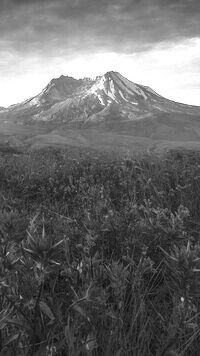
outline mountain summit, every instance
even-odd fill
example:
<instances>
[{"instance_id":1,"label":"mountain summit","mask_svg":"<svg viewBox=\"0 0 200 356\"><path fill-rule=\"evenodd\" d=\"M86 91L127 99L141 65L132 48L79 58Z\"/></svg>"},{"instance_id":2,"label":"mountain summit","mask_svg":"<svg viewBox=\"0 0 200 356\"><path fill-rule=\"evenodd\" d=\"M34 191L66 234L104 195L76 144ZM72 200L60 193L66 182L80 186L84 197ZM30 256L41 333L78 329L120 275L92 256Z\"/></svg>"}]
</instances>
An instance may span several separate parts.
<instances>
[{"instance_id":1,"label":"mountain summit","mask_svg":"<svg viewBox=\"0 0 200 356\"><path fill-rule=\"evenodd\" d=\"M38 95L27 100L19 104L10 106L9 108L0 112L0 119L4 120L5 125L12 124L13 131L18 127L31 127L35 129L41 127L46 133L56 129L64 132L75 129L85 133L88 130L95 130L95 132L113 133L117 135L125 135L129 137L146 138L153 140L184 141L200 141L200 107L182 104L167 99L161 96L149 87L131 82L118 72L110 71L103 75L93 79L89 78L77 79L67 76L63 76L51 80L49 84Z\"/></svg>"},{"instance_id":2,"label":"mountain summit","mask_svg":"<svg viewBox=\"0 0 200 356\"><path fill-rule=\"evenodd\" d=\"M102 76L99 76L94 79L86 78L77 80L71 77L63 76L52 80L40 94L23 102L23 103L9 107L13 111L22 111L23 117L23 110L30 108L32 112L27 121L39 121L48 123L54 121L61 123L71 124L79 122L80 126L111 120L133 121L151 117L160 116L161 113L182 113L195 114L199 113L199 108L173 102L162 97L149 87L133 83L121 75L120 73L111 71Z\"/></svg>"},{"instance_id":3,"label":"mountain summit","mask_svg":"<svg viewBox=\"0 0 200 356\"><path fill-rule=\"evenodd\" d=\"M105 106L114 102L117 103L132 102L134 105L136 100L145 100L149 99L153 96L159 96L151 88L136 84L135 84L128 80L119 73L115 72L107 72L105 75L96 77L95 79L86 78L77 80L71 77L63 76L52 80L42 92L37 96L29 101L30 104L37 104L41 103L49 105L56 104L54 103L64 101L67 99L76 97L81 98L86 98L91 97L103 106Z\"/></svg>"}]
</instances>

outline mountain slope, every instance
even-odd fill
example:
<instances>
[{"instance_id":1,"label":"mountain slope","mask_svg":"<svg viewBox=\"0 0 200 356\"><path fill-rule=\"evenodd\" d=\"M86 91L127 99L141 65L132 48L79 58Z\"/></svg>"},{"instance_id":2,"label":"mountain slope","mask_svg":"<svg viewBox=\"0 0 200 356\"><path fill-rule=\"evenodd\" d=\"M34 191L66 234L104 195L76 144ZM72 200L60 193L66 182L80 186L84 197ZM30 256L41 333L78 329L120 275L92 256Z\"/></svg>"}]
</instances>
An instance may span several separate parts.
<instances>
[{"instance_id":1,"label":"mountain slope","mask_svg":"<svg viewBox=\"0 0 200 356\"><path fill-rule=\"evenodd\" d=\"M43 130L43 134L48 134L54 130L67 133L70 130L79 130L102 133L112 133L116 135L134 136L138 138L147 138L153 140L158 140L179 141L183 142L190 141L200 141L200 107L182 104L167 99L159 95L149 87L133 83L117 72L109 72L94 79L86 78L77 80L71 77L62 76L52 80L42 92L36 96L16 105L12 105L7 109L0 112L0 123L4 124L3 129L12 126L12 133L15 128L22 131L31 127L34 131Z\"/></svg>"}]
</instances>

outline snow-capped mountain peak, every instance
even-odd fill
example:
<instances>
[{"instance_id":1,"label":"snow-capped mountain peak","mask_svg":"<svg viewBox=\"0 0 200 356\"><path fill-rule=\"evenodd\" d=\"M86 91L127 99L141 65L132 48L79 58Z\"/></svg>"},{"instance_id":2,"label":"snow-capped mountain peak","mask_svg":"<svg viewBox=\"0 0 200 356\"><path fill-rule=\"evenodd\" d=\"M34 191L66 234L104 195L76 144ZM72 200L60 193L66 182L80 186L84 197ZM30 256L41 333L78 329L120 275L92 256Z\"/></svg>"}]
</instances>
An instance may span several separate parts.
<instances>
[{"instance_id":1,"label":"snow-capped mountain peak","mask_svg":"<svg viewBox=\"0 0 200 356\"><path fill-rule=\"evenodd\" d=\"M190 114L188 115L199 113L199 108L194 108L168 100L159 95L150 88L146 86L134 83L129 80L117 72L111 71L92 79L91 78L77 79L66 76L62 76L52 79L48 85L38 95L10 108L13 112L17 112L17 116L27 118L27 112L29 111L29 121L53 122L57 124L62 123L68 124L85 125L112 120L120 122L134 122L146 118L150 118L159 116L163 113Z\"/></svg>"},{"instance_id":2,"label":"snow-capped mountain peak","mask_svg":"<svg viewBox=\"0 0 200 356\"><path fill-rule=\"evenodd\" d=\"M166 141L183 142L200 142L200 107L182 104L167 99L159 95L149 87L132 82L117 72L111 71L95 78L77 79L65 76L52 79L49 83L38 95L6 109L0 110L0 121L2 129L2 135L7 135L11 133L12 142L17 145L23 135L23 141L26 146L37 147L41 145L71 145L106 148L111 147L117 148L121 145L123 151L130 147L140 148L140 144L145 145L150 139L153 149L155 140L161 140L165 148Z\"/></svg>"},{"instance_id":3,"label":"snow-capped mountain peak","mask_svg":"<svg viewBox=\"0 0 200 356\"><path fill-rule=\"evenodd\" d=\"M150 88L137 84L133 83L117 72L110 71L101 76L98 76L94 79L87 78L81 79L76 79L72 77L64 76L63 75L58 78L52 79L48 85L44 88L40 94L33 98L26 100L21 104L33 106L39 106L40 104L50 106L58 102L64 101L73 97L85 98L91 96L97 99L102 106L106 106L114 103L123 104L124 102L128 102L136 104L137 101L148 101L151 97L160 96Z\"/></svg>"},{"instance_id":4,"label":"snow-capped mountain peak","mask_svg":"<svg viewBox=\"0 0 200 356\"><path fill-rule=\"evenodd\" d=\"M150 88L137 84L133 83L121 75L120 73L111 71L100 77L96 77L91 86L86 91L87 95L93 94L98 98L101 104L105 106L110 103L114 102L119 103L126 101L127 102L134 102L138 99L139 100L147 100L153 96L160 96Z\"/></svg>"}]
</instances>

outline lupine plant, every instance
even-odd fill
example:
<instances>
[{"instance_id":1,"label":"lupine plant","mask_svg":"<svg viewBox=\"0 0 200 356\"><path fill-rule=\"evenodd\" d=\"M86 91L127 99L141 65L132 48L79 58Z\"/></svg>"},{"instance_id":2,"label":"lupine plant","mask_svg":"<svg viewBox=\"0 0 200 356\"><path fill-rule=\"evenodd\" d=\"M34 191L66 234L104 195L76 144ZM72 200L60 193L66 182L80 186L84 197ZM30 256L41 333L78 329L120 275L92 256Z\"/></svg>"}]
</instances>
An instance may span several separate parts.
<instances>
[{"instance_id":1,"label":"lupine plant","mask_svg":"<svg viewBox=\"0 0 200 356\"><path fill-rule=\"evenodd\" d=\"M148 356L198 355L200 338L200 290L199 199L200 155L196 152L173 151L162 158L155 155L128 156L124 157L93 151L59 150L44 149L15 157L10 153L0 156L0 326L0 356L7 356Z\"/></svg>"}]
</instances>

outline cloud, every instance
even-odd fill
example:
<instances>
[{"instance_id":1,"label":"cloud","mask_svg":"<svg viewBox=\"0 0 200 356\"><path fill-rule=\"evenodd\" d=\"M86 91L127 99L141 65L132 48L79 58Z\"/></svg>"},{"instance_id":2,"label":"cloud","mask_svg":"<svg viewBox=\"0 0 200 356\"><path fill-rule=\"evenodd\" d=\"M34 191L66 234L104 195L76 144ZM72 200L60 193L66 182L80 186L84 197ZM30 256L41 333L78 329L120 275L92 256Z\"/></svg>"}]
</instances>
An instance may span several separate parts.
<instances>
[{"instance_id":1,"label":"cloud","mask_svg":"<svg viewBox=\"0 0 200 356\"><path fill-rule=\"evenodd\" d=\"M35 94L54 76L65 74L82 76L81 71L85 75L103 74L107 70L117 70L134 81L149 85L162 94L162 79L165 80L166 93L171 92L172 80L174 80L174 94L179 86L183 86L185 77L188 88L195 89L197 94L199 82L194 79L199 72L199 52L200 24L199 18L200 0L0 0L0 82L7 86L7 95L3 86L0 92L0 97L5 97L5 102L11 104L10 83L13 83L13 102L17 91L19 80L25 84L21 86L23 99L28 94L26 88L29 82L29 96L33 85ZM17 101L21 98L19 91Z\"/></svg>"},{"instance_id":2,"label":"cloud","mask_svg":"<svg viewBox=\"0 0 200 356\"><path fill-rule=\"evenodd\" d=\"M183 39L199 36L200 30L200 23L199 18L200 4L199 0L95 0L10 0L4 0L0 7L0 26L1 38L8 42L9 46L17 52L29 51L30 52L36 51L40 53L48 50L51 52L58 49L70 52L88 52L100 50L122 52L128 53L145 51L162 42L174 42Z\"/></svg>"},{"instance_id":3,"label":"cloud","mask_svg":"<svg viewBox=\"0 0 200 356\"><path fill-rule=\"evenodd\" d=\"M104 53L80 54L75 57L54 55L43 57L24 55L17 56L13 55L8 57L8 53L4 53L4 57L0 57L0 73L2 73L0 83L0 105L5 106L24 100L39 93L53 77L58 77L63 74L72 76L76 78L91 77L104 74L110 70L118 71L123 75L134 82L149 86L161 95L170 99L191 104L200 105L200 81L199 76L200 64L200 40L193 39L191 40L185 40L176 45L161 45L147 52L143 52L131 54L110 52Z\"/></svg>"}]
</instances>

